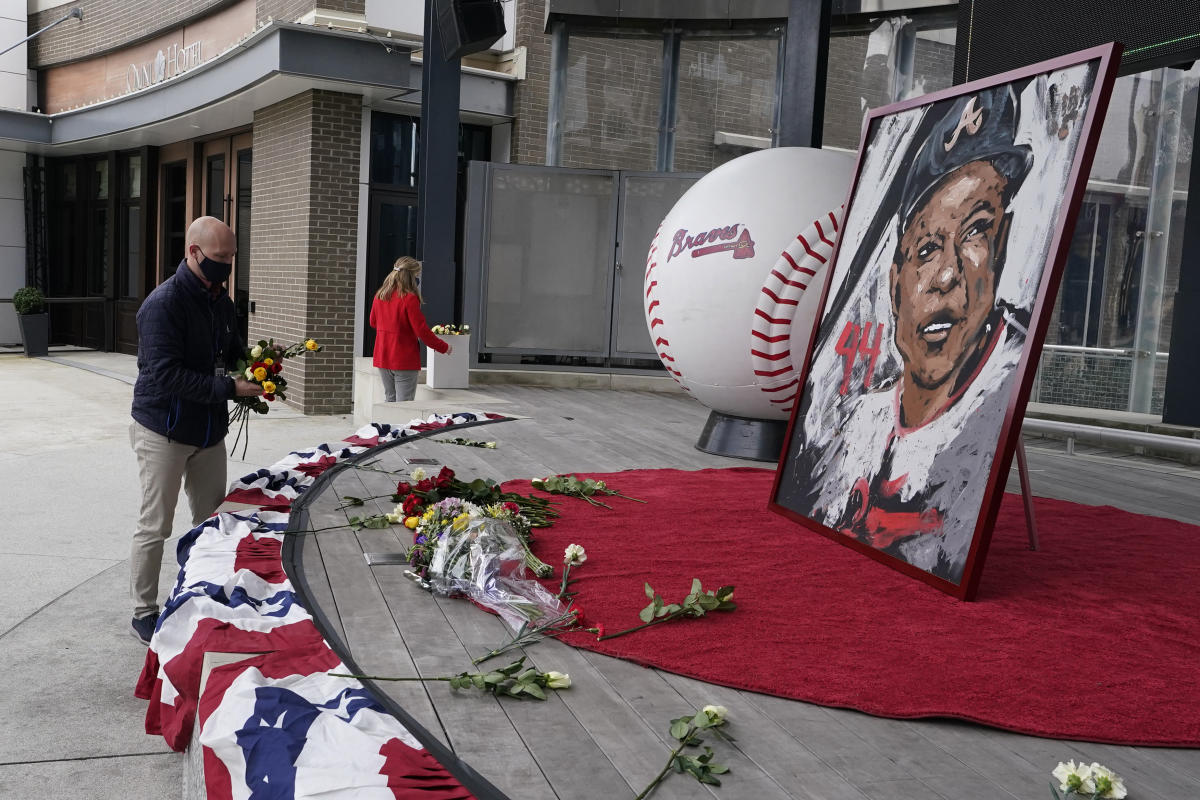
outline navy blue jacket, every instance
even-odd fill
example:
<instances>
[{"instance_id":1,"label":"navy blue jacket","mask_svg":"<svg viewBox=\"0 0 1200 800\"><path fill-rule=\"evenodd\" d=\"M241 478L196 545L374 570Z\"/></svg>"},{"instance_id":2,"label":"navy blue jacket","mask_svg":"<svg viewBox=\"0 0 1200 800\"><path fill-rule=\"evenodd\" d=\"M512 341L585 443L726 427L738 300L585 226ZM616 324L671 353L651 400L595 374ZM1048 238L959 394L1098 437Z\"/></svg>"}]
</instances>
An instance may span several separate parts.
<instances>
[{"instance_id":1,"label":"navy blue jacket","mask_svg":"<svg viewBox=\"0 0 1200 800\"><path fill-rule=\"evenodd\" d=\"M244 348L236 329L234 307L226 292L214 296L189 269L185 259L173 275L152 291L142 304L137 314L139 374L133 391L132 416L141 425L174 441L205 448L220 441L228 431L228 400L235 396L235 381L224 373L241 357Z\"/></svg>"}]
</instances>

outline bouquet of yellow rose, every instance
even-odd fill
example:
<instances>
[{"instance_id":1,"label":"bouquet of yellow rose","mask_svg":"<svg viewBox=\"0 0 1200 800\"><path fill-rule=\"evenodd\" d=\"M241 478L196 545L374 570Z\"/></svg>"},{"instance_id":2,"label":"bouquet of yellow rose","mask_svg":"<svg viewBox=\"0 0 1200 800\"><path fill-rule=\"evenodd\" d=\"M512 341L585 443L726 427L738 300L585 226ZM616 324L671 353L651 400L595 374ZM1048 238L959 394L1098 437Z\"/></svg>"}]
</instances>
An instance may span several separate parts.
<instances>
[{"instance_id":1,"label":"bouquet of yellow rose","mask_svg":"<svg viewBox=\"0 0 1200 800\"><path fill-rule=\"evenodd\" d=\"M270 408L268 403L286 399L287 379L282 375L283 360L320 351L324 348L312 338L287 346L277 343L272 339L262 340L247 349L236 365L233 375L259 385L264 389L261 397L234 397L234 407L229 416L229 427L239 426L233 449L244 437L243 456L248 446L247 424L251 413L267 414Z\"/></svg>"}]
</instances>

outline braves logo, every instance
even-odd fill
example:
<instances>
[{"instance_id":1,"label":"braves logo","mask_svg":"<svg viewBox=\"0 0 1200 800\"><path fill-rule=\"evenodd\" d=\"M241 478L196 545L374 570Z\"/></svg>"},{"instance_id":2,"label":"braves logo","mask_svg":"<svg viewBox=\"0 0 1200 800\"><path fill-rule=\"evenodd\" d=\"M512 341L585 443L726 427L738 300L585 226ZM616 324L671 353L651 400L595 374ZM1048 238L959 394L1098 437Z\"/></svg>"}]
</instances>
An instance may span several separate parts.
<instances>
[{"instance_id":1,"label":"braves logo","mask_svg":"<svg viewBox=\"0 0 1200 800\"><path fill-rule=\"evenodd\" d=\"M734 259L754 258L754 244L747 227L739 223L733 225L701 232L689 237L687 229L679 229L675 234L668 254L667 261L681 254L686 250L690 252L692 258L697 258L705 255L732 250ZM741 228L740 236L737 232Z\"/></svg>"},{"instance_id":2,"label":"braves logo","mask_svg":"<svg viewBox=\"0 0 1200 800\"><path fill-rule=\"evenodd\" d=\"M969 137L979 132L984 120L984 111L976 107L978 97L972 97L970 101L963 107L958 125L944 145L946 152L950 152L957 143L961 134L965 132Z\"/></svg>"}]
</instances>

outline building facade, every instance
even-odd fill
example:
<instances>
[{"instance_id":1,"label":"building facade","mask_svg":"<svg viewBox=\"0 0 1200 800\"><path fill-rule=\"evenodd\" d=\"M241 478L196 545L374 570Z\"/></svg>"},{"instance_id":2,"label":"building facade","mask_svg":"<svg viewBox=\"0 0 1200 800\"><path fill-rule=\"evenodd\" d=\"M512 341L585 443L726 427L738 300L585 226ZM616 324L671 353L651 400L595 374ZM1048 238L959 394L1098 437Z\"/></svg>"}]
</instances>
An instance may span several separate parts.
<instances>
[{"instance_id":1,"label":"building facade","mask_svg":"<svg viewBox=\"0 0 1200 800\"><path fill-rule=\"evenodd\" d=\"M80 0L0 0L0 44L51 24L77 6L84 11L0 59L0 267L0 298L32 280L52 297L52 335L57 342L132 352L137 345L133 317L142 298L179 263L187 223L205 212L229 221L240 246L230 289L249 338L316 336L328 345L323 358L298 364L292 398L307 413L345 412L351 407L353 360L370 353L369 298L394 259L415 249L423 3L418 0ZM459 162L486 161L580 169L699 175L748 151L773 145L778 134L787 0L727 4L726 18L617 20L558 0L505 0L509 33L491 49L464 62L460 109ZM1200 67L1182 63L1118 79L1051 322L1033 401L1161 413L1192 161ZM956 3L835 2L823 117L823 146L853 152L868 109L952 85L958 31ZM464 271L462 263L446 288L456 315L463 313ZM0 305L0 343L17 340L12 313ZM460 168L460 196L468 191Z\"/></svg>"}]
</instances>

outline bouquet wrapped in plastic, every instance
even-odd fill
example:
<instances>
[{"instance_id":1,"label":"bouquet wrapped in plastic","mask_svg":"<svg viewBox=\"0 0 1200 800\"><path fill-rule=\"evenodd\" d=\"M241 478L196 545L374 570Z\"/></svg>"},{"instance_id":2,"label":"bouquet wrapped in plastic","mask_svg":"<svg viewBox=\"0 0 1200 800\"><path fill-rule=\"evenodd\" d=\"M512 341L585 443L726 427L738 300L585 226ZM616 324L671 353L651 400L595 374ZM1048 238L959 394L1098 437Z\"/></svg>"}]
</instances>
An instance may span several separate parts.
<instances>
[{"instance_id":1,"label":"bouquet wrapped in plastic","mask_svg":"<svg viewBox=\"0 0 1200 800\"><path fill-rule=\"evenodd\" d=\"M448 596L465 595L475 602L495 611L514 629L562 616L566 609L561 601L537 582L527 577L526 547L508 518L486 514L487 510L465 501L450 498L439 503L423 518L418 530L434 546L426 578L432 591Z\"/></svg>"}]
</instances>

